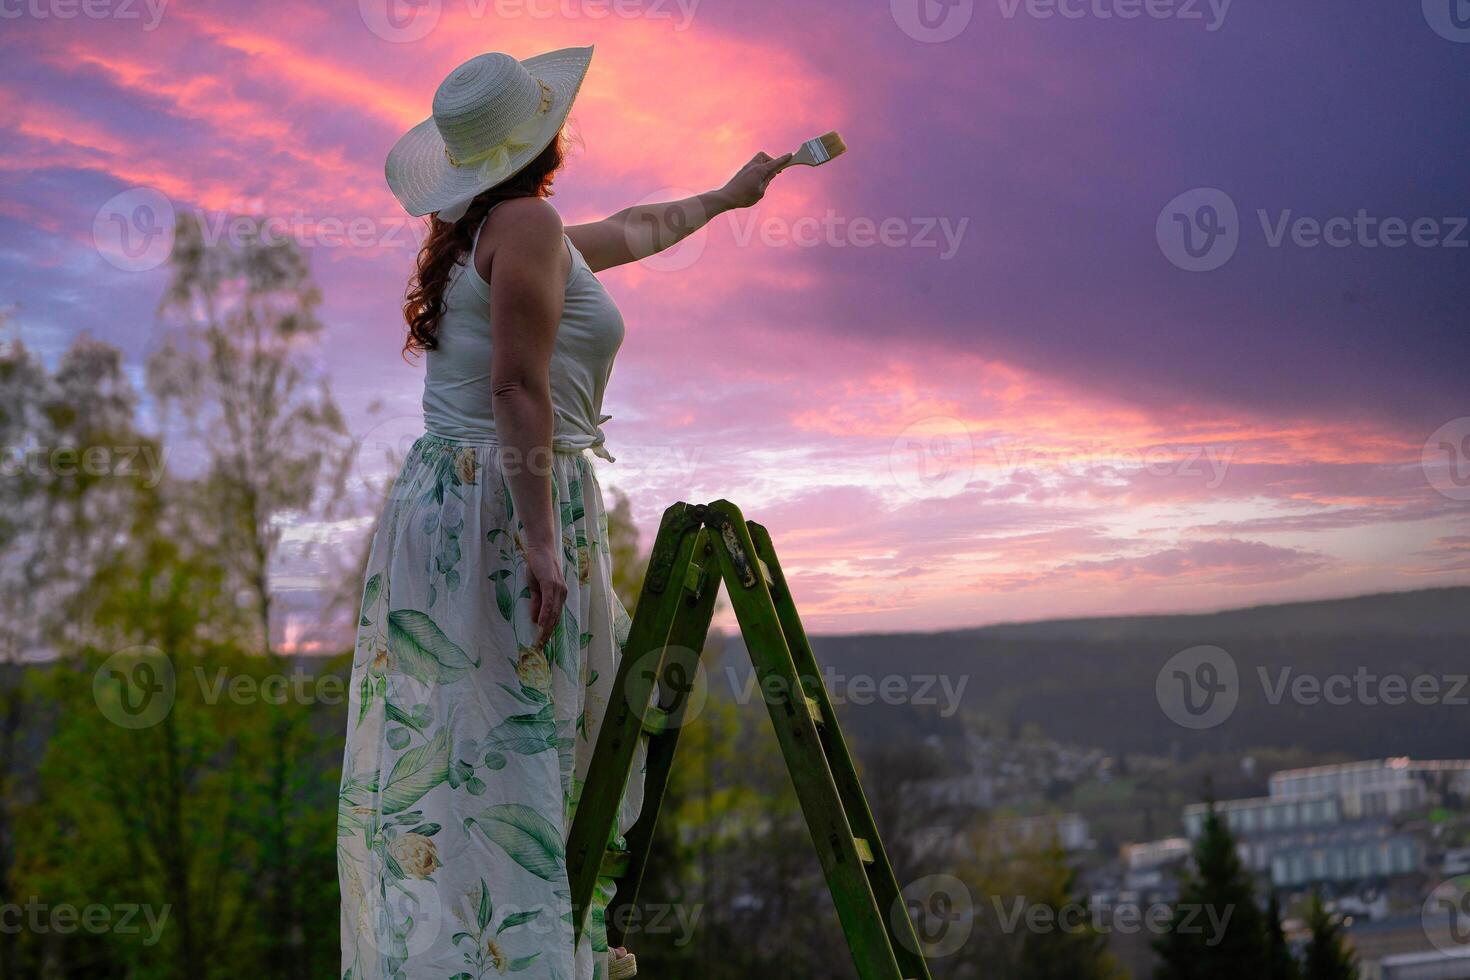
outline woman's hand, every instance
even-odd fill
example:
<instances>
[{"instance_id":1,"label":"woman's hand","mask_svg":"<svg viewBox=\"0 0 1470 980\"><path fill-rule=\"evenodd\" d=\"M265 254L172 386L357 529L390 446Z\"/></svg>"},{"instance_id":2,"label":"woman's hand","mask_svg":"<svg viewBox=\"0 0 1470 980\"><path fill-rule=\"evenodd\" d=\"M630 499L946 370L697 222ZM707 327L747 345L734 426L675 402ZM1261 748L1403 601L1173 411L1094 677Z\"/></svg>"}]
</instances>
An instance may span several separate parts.
<instances>
[{"instance_id":1,"label":"woman's hand","mask_svg":"<svg viewBox=\"0 0 1470 980\"><path fill-rule=\"evenodd\" d=\"M553 546L529 546L526 551L532 619L538 629L534 647L540 648L549 640L561 617L567 593L567 587L563 576L560 549Z\"/></svg>"},{"instance_id":2,"label":"woman's hand","mask_svg":"<svg viewBox=\"0 0 1470 980\"><path fill-rule=\"evenodd\" d=\"M775 158L761 150L723 186L720 192L725 198L731 208L741 208L753 206L761 200L771 179L789 162L793 154L787 153Z\"/></svg>"}]
</instances>

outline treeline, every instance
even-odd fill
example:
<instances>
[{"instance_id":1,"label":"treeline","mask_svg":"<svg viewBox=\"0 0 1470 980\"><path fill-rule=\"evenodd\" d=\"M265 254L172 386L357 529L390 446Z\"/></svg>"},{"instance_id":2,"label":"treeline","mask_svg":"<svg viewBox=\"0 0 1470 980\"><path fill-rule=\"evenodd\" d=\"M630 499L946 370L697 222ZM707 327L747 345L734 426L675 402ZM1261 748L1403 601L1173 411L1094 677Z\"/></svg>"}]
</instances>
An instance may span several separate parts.
<instances>
[{"instance_id":1,"label":"treeline","mask_svg":"<svg viewBox=\"0 0 1470 980\"><path fill-rule=\"evenodd\" d=\"M1356 758L1408 755L1423 758L1458 758L1470 736L1470 684L1463 660L1470 627L1462 612L1470 602L1470 588L1460 587L1236 610L1220 614L1132 617L1034 623L938 633L818 637L813 641L817 658L842 673L888 675L899 662L904 676L936 675L956 685L966 680L963 713L1036 728L1057 741L1100 748L1110 752L1187 758L1207 754L1237 754L1263 746L1289 747ZM1155 680L1171 656L1200 644L1223 648L1236 666L1238 701L1222 723L1198 730L1180 728L1159 708Z\"/></svg>"}]
</instances>

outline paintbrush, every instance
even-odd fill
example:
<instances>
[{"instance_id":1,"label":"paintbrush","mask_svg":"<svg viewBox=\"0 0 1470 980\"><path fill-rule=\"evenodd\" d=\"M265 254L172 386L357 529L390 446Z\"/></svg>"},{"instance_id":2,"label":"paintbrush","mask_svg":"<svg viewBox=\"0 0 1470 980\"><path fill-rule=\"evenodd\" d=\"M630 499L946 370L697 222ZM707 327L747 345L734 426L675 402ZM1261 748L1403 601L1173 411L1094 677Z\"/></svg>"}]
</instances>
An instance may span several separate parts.
<instances>
[{"instance_id":1,"label":"paintbrush","mask_svg":"<svg viewBox=\"0 0 1470 980\"><path fill-rule=\"evenodd\" d=\"M837 131L832 131L805 141L782 168L800 164L815 167L825 163L846 151L847 146Z\"/></svg>"}]
</instances>

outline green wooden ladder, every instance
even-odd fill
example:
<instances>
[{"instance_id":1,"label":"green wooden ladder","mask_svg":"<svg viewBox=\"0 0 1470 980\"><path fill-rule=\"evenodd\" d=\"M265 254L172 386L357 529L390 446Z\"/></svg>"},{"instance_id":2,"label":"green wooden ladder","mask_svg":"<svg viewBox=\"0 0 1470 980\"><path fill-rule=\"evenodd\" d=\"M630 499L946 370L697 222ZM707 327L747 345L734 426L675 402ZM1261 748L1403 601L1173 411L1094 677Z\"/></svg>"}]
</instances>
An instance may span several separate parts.
<instances>
[{"instance_id":1,"label":"green wooden ladder","mask_svg":"<svg viewBox=\"0 0 1470 980\"><path fill-rule=\"evenodd\" d=\"M677 502L664 513L568 843L567 856L576 934L580 937L599 874L618 878L617 893L606 915L610 946L623 946L622 924L636 899L719 586L724 581L803 812L861 980L928 980L930 975L827 692L765 527L745 520L736 506L724 500L702 505ZM626 835L626 851L609 848L639 738L648 737L644 800L639 819Z\"/></svg>"}]
</instances>

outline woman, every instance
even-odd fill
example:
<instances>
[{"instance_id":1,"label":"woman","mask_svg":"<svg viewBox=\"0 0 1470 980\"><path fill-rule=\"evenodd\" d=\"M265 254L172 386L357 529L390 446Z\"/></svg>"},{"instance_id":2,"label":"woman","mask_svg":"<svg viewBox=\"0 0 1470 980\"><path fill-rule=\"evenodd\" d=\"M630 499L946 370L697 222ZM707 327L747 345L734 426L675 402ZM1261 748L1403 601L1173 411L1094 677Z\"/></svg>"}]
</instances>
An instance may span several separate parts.
<instances>
[{"instance_id":1,"label":"woman","mask_svg":"<svg viewBox=\"0 0 1470 980\"><path fill-rule=\"evenodd\" d=\"M608 950L601 916L614 886L602 880L581 945L574 950L564 848L616 670L628 616L612 591L606 513L589 452L611 461L601 430L603 393L624 331L621 315L593 273L666 249L723 210L753 205L789 157L758 154L720 189L682 201L627 209L603 221L565 228L547 199L562 158L562 127L591 60L591 47L559 50L520 62L504 54L482 54L456 69L435 92L432 116L402 138L387 158L387 182L409 213L432 216L404 308L409 329L404 351L426 355L425 435L413 444L373 539L360 619L339 805L343 978L437 980L500 976L589 980L632 975L634 960L622 950ZM642 803L637 765L619 822L626 832Z\"/></svg>"}]
</instances>

